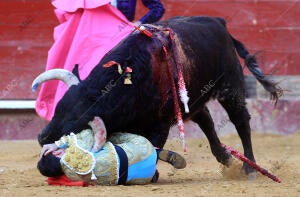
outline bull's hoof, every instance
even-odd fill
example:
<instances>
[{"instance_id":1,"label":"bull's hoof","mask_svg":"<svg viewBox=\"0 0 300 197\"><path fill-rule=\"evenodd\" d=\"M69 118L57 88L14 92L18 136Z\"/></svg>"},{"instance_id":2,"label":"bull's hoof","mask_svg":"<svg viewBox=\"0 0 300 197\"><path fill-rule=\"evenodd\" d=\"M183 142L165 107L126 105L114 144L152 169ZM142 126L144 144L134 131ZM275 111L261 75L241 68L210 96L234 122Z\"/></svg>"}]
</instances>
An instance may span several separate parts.
<instances>
[{"instance_id":1,"label":"bull's hoof","mask_svg":"<svg viewBox=\"0 0 300 197\"><path fill-rule=\"evenodd\" d=\"M221 171L222 176L226 179L233 180L239 180L241 177L241 175L240 171L242 167L242 163L232 158L231 157L228 161L227 165L223 165Z\"/></svg>"},{"instance_id":2,"label":"bull's hoof","mask_svg":"<svg viewBox=\"0 0 300 197\"><path fill-rule=\"evenodd\" d=\"M159 174L158 170L156 170L154 176L152 178L151 182L154 183L158 182Z\"/></svg>"},{"instance_id":3,"label":"bull's hoof","mask_svg":"<svg viewBox=\"0 0 300 197\"><path fill-rule=\"evenodd\" d=\"M243 166L241 170L241 173L242 175L247 177L249 181L250 180L251 181L256 180L257 176L257 173L253 168L249 167L248 168L244 166ZM245 170L246 169L248 170Z\"/></svg>"},{"instance_id":4,"label":"bull's hoof","mask_svg":"<svg viewBox=\"0 0 300 197\"><path fill-rule=\"evenodd\" d=\"M231 156L229 159L228 158L224 164L226 167L229 167L233 165L234 160Z\"/></svg>"},{"instance_id":5,"label":"bull's hoof","mask_svg":"<svg viewBox=\"0 0 300 197\"><path fill-rule=\"evenodd\" d=\"M256 172L256 170L252 167L249 165L245 163L243 163L242 171L243 169L246 175L247 175L253 172Z\"/></svg>"},{"instance_id":6,"label":"bull's hoof","mask_svg":"<svg viewBox=\"0 0 300 197\"><path fill-rule=\"evenodd\" d=\"M233 158L230 158L227 163L227 165L223 165L221 172L224 178L232 180L247 180L245 179L252 180L256 180L256 171L252 168L247 170L251 170L251 172L247 173L246 172L242 162Z\"/></svg>"},{"instance_id":7,"label":"bull's hoof","mask_svg":"<svg viewBox=\"0 0 300 197\"><path fill-rule=\"evenodd\" d=\"M231 154L227 152L225 148L221 146L219 147L217 147L213 149L212 150L213 155L216 157L217 161L227 167L231 167L230 166L233 162L233 158Z\"/></svg>"},{"instance_id":8,"label":"bull's hoof","mask_svg":"<svg viewBox=\"0 0 300 197\"><path fill-rule=\"evenodd\" d=\"M229 154L224 155L221 159L220 157L216 157L217 161L223 165L228 168L228 167L232 166L233 162L234 162L234 158Z\"/></svg>"},{"instance_id":9,"label":"bull's hoof","mask_svg":"<svg viewBox=\"0 0 300 197\"><path fill-rule=\"evenodd\" d=\"M256 172L252 172L248 174L248 180L253 181L254 179L255 181L257 177L257 173Z\"/></svg>"}]
</instances>

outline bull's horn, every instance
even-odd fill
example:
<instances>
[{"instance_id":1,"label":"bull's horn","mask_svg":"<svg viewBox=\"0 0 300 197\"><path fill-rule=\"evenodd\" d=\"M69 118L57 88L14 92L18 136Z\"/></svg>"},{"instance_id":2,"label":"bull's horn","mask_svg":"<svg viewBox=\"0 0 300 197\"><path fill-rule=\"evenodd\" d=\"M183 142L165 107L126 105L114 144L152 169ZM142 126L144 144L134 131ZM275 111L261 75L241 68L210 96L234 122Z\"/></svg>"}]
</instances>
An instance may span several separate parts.
<instances>
[{"instance_id":1,"label":"bull's horn","mask_svg":"<svg viewBox=\"0 0 300 197\"><path fill-rule=\"evenodd\" d=\"M37 77L35 79L32 84L32 91L35 92L38 86L42 83L49 80L56 79L61 80L69 87L73 85L76 85L80 83L79 79L71 72L67 70L63 69L51 69L53 70L49 70L42 73Z\"/></svg>"}]
</instances>

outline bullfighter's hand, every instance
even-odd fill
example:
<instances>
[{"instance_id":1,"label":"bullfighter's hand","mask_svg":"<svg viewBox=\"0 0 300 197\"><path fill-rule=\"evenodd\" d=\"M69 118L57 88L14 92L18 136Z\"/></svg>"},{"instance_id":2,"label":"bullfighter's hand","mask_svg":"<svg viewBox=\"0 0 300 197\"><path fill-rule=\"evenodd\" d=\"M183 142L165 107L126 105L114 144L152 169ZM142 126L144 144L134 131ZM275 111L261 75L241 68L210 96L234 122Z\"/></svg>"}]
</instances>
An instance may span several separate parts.
<instances>
[{"instance_id":1,"label":"bullfighter's hand","mask_svg":"<svg viewBox=\"0 0 300 197\"><path fill-rule=\"evenodd\" d=\"M44 156L48 155L48 154L53 152L54 151L58 149L57 145L54 143L50 144L47 144L43 145L43 147L40 154L40 159L44 154Z\"/></svg>"}]
</instances>

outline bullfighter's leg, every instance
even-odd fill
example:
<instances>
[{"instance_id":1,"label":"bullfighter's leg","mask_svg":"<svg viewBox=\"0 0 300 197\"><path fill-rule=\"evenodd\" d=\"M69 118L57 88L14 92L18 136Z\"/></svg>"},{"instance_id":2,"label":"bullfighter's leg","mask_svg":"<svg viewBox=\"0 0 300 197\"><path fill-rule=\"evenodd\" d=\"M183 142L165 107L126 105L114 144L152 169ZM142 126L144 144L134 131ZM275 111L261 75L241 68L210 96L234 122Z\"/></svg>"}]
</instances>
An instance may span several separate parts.
<instances>
[{"instance_id":1,"label":"bullfighter's leg","mask_svg":"<svg viewBox=\"0 0 300 197\"><path fill-rule=\"evenodd\" d=\"M163 148L167 140L169 133L169 132L171 125L166 123L164 123L169 121L165 121L165 122L156 122L154 126L150 128L145 136L153 145L155 147L158 149L159 149L158 154L158 159L162 160L169 163L175 167L176 168L178 167L177 164L179 162L181 167L179 168L183 168L186 166L183 166L182 161L186 162L185 161L180 155L180 157L164 157L164 155L160 155L161 150L162 151L166 151ZM159 173L157 169L152 179L152 182L157 182L159 177ZM174 159L180 159L182 158L182 160L178 161L174 161Z\"/></svg>"},{"instance_id":2,"label":"bullfighter's leg","mask_svg":"<svg viewBox=\"0 0 300 197\"><path fill-rule=\"evenodd\" d=\"M153 129L154 132L147 132L150 133L149 137L147 137L148 139L153 145L156 149L158 155L158 159L159 159L166 162L170 164L175 168L178 169L182 169L186 167L186 162L184 158L179 154L175 152L169 150L163 149L163 147L165 144L168 137L170 126L169 124L163 123L161 124L157 124Z\"/></svg>"},{"instance_id":3,"label":"bullfighter's leg","mask_svg":"<svg viewBox=\"0 0 300 197\"><path fill-rule=\"evenodd\" d=\"M251 130L249 122L250 120L250 116L248 111L246 107L245 97L243 93L239 94L235 94L235 96L223 100L219 100L220 103L226 111L229 117L229 118L234 125L241 139L244 151L244 155L249 159L254 162L255 162L255 160L252 147L251 136ZM251 167L245 163L244 163L242 169L246 172L244 173L248 174L250 179L254 179L256 174L256 170Z\"/></svg>"},{"instance_id":4,"label":"bullfighter's leg","mask_svg":"<svg viewBox=\"0 0 300 197\"><path fill-rule=\"evenodd\" d=\"M205 134L208 140L213 154L216 158L218 162L222 163L224 165L228 166L232 163L232 159L231 155L227 153L224 147L223 147L215 130L213 120L208 109L205 105L204 108L197 113L198 114L193 115L192 120L197 123Z\"/></svg>"}]
</instances>

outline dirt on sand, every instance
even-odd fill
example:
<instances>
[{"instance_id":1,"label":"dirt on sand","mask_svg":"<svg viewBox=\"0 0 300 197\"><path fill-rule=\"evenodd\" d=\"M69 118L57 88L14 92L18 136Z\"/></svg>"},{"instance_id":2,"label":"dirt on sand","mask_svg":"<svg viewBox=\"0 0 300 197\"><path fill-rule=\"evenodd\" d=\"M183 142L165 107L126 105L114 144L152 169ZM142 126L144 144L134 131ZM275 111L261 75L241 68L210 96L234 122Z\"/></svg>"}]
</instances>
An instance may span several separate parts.
<instances>
[{"instance_id":1,"label":"dirt on sand","mask_svg":"<svg viewBox=\"0 0 300 197\"><path fill-rule=\"evenodd\" d=\"M191 139L187 140L188 151L185 154L181 149L181 143L177 140L168 140L166 148L174 150L184 155L188 164L186 168L182 170L176 170L166 163L158 162L158 169L160 173L160 177L158 183L141 186L100 186L78 187L52 186L48 185L45 178L36 170L36 165L40 148L36 141L32 140L20 141L0 141L0 196L37 196L41 197L46 196L107 196L111 197L116 196L141 196L145 197L150 196L162 196L166 197L183 196L289 196L300 196L300 132L288 136L264 134L253 134L253 147L257 163L281 179L283 183L277 183L259 173L256 180L250 181L240 175L241 162L236 160L231 168L224 169L211 154L209 146L206 139ZM240 140L237 135L229 135L221 138L222 142L235 148L241 151L242 149Z\"/></svg>"}]
</instances>

